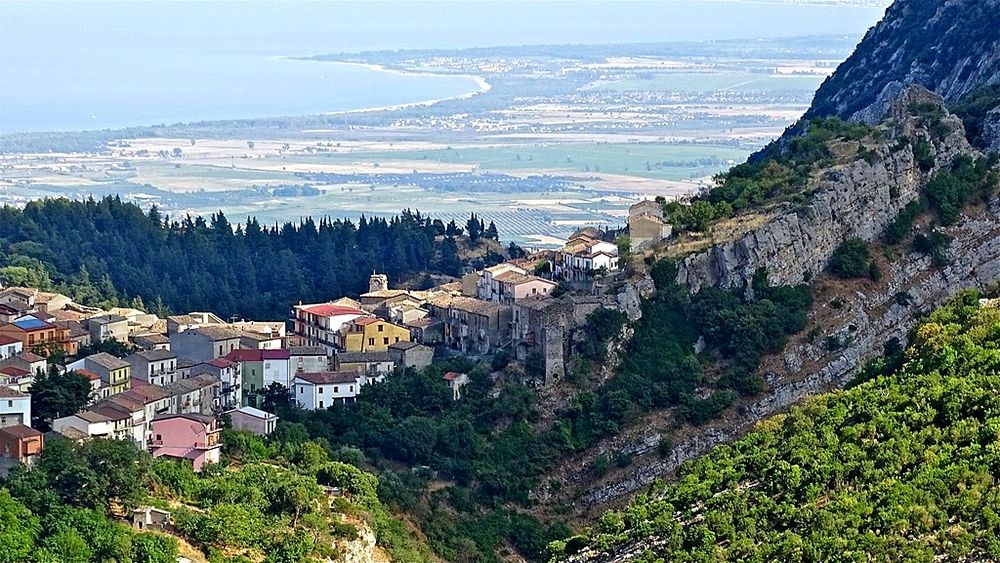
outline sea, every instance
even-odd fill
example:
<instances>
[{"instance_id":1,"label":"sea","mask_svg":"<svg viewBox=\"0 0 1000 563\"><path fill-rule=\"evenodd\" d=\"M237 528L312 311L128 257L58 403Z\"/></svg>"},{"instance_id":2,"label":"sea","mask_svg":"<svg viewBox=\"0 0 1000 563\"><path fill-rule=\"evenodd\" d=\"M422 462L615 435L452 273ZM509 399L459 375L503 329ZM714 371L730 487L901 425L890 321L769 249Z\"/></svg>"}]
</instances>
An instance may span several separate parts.
<instances>
[{"instance_id":1,"label":"sea","mask_svg":"<svg viewBox=\"0 0 1000 563\"><path fill-rule=\"evenodd\" d=\"M858 38L881 17L886 1L853 5L783 1L687 0L637 1L503 1L471 0L447 2L392 1L338 2L18 2L0 1L0 133L110 129L139 125L313 114L397 105L464 95L479 90L475 79L460 76L400 74L361 66L294 59L319 54L382 50L439 49L540 44L592 44L763 38L843 33Z\"/></svg>"}]
</instances>

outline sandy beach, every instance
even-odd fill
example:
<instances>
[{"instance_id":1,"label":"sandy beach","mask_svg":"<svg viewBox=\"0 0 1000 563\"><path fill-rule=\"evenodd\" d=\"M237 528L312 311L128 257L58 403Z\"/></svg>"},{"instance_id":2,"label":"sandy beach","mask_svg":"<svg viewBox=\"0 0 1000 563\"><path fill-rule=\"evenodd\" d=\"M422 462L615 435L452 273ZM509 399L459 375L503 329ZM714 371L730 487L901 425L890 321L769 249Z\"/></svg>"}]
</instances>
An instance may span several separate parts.
<instances>
[{"instance_id":1,"label":"sandy beach","mask_svg":"<svg viewBox=\"0 0 1000 563\"><path fill-rule=\"evenodd\" d=\"M493 88L482 76L467 74L448 74L391 68L383 65L349 61L318 61L314 59L297 59L304 60L365 68L370 70L403 76L441 76L465 78L472 80L477 84L478 90L455 96L431 99L407 103L350 110L345 110L329 112L324 112L323 115L340 115L384 111L391 111L416 107L427 107L445 101L467 99L487 92Z\"/></svg>"}]
</instances>

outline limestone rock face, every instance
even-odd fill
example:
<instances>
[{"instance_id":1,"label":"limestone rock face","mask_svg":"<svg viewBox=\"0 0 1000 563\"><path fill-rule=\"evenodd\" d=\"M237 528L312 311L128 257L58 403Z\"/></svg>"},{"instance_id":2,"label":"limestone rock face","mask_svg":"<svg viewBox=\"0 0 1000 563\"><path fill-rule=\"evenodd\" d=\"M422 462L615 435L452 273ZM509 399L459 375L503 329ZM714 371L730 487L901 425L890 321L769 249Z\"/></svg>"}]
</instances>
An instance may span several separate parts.
<instances>
[{"instance_id":1,"label":"limestone rock face","mask_svg":"<svg viewBox=\"0 0 1000 563\"><path fill-rule=\"evenodd\" d=\"M869 31L853 53L818 90L806 117L834 116L873 123L878 122L901 91L910 85L920 85L940 95L950 104L983 86L1000 83L1000 0L896 0L887 11L883 20Z\"/></svg>"},{"instance_id":2,"label":"limestone rock face","mask_svg":"<svg viewBox=\"0 0 1000 563\"><path fill-rule=\"evenodd\" d=\"M766 267L771 284L793 285L802 283L825 268L832 254L843 241L853 237L870 241L881 236L903 207L918 197L921 187L936 170L949 164L957 154L974 152L965 137L961 121L951 115L944 119L951 132L942 140L931 145L937 166L926 174L920 170L910 149L897 147L896 136L916 134L916 120L908 115L908 107L919 102L941 103L940 99L921 87L909 87L902 92L889 112L891 136L876 149L877 157L873 163L859 160L827 172L809 187L814 193L809 203L796 207L789 206L770 221L734 241L716 246L703 253L690 256L680 262L677 281L695 292L706 286L740 287L748 284L757 269Z\"/></svg>"}]
</instances>

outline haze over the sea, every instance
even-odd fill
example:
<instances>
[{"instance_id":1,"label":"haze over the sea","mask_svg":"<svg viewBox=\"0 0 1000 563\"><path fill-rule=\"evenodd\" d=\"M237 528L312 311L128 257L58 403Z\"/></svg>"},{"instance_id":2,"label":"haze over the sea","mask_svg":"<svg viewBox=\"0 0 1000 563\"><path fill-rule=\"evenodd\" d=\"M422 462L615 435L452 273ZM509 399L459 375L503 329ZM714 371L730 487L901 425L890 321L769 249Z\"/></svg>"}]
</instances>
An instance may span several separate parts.
<instances>
[{"instance_id":1,"label":"haze over the sea","mask_svg":"<svg viewBox=\"0 0 1000 563\"><path fill-rule=\"evenodd\" d=\"M452 97L478 90L477 82L467 77L398 75L360 67L285 59L281 57L382 49L451 48L502 45L684 41L844 33L859 38L882 15L882 8L699 0L655 2L374 2L352 3L0 3L0 132L96 129L188 121L294 115L351 110Z\"/></svg>"}]
</instances>

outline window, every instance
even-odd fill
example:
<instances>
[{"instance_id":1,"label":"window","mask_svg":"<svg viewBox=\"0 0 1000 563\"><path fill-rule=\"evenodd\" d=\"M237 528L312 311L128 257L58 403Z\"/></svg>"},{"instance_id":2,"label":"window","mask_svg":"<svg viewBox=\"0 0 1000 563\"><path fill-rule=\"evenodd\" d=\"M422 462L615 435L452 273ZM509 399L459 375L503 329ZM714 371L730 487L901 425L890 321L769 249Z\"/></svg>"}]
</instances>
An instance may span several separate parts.
<instances>
[{"instance_id":1,"label":"window","mask_svg":"<svg viewBox=\"0 0 1000 563\"><path fill-rule=\"evenodd\" d=\"M324 403L323 401L319 401L319 408L324 408Z\"/></svg>"},{"instance_id":2,"label":"window","mask_svg":"<svg viewBox=\"0 0 1000 563\"><path fill-rule=\"evenodd\" d=\"M383 339L383 343L384 345L388 345L389 343L389 339L388 337L384 337Z\"/></svg>"},{"instance_id":3,"label":"window","mask_svg":"<svg viewBox=\"0 0 1000 563\"><path fill-rule=\"evenodd\" d=\"M156 436L155 440L160 441L162 441L162 436L160 434L156 434Z\"/></svg>"},{"instance_id":4,"label":"window","mask_svg":"<svg viewBox=\"0 0 1000 563\"><path fill-rule=\"evenodd\" d=\"M384 325L380 324L378 326L378 332L383 332L384 330Z\"/></svg>"},{"instance_id":5,"label":"window","mask_svg":"<svg viewBox=\"0 0 1000 563\"><path fill-rule=\"evenodd\" d=\"M368 343L370 346L374 346L375 341L374 338L370 338L368 339Z\"/></svg>"},{"instance_id":6,"label":"window","mask_svg":"<svg viewBox=\"0 0 1000 563\"><path fill-rule=\"evenodd\" d=\"M221 357L223 354L223 347L224 346L220 345L218 355Z\"/></svg>"},{"instance_id":7,"label":"window","mask_svg":"<svg viewBox=\"0 0 1000 563\"><path fill-rule=\"evenodd\" d=\"M395 337L395 341L396 343L400 342L400 337L396 336L398 337Z\"/></svg>"},{"instance_id":8,"label":"window","mask_svg":"<svg viewBox=\"0 0 1000 563\"><path fill-rule=\"evenodd\" d=\"M323 394L324 388L321 386L319 386L318 389L318 394Z\"/></svg>"},{"instance_id":9,"label":"window","mask_svg":"<svg viewBox=\"0 0 1000 563\"><path fill-rule=\"evenodd\" d=\"M339 386L334 386L334 393L338 393L339 391Z\"/></svg>"},{"instance_id":10,"label":"window","mask_svg":"<svg viewBox=\"0 0 1000 563\"><path fill-rule=\"evenodd\" d=\"M353 385L349 387L351 388L349 388L351 393L355 392L354 391L354 386Z\"/></svg>"},{"instance_id":11,"label":"window","mask_svg":"<svg viewBox=\"0 0 1000 563\"><path fill-rule=\"evenodd\" d=\"M304 388L303 386L299 386L299 392L300 394L304 393Z\"/></svg>"},{"instance_id":12,"label":"window","mask_svg":"<svg viewBox=\"0 0 1000 563\"><path fill-rule=\"evenodd\" d=\"M8 407L13 407L13 402L12 400L8 400Z\"/></svg>"}]
</instances>

